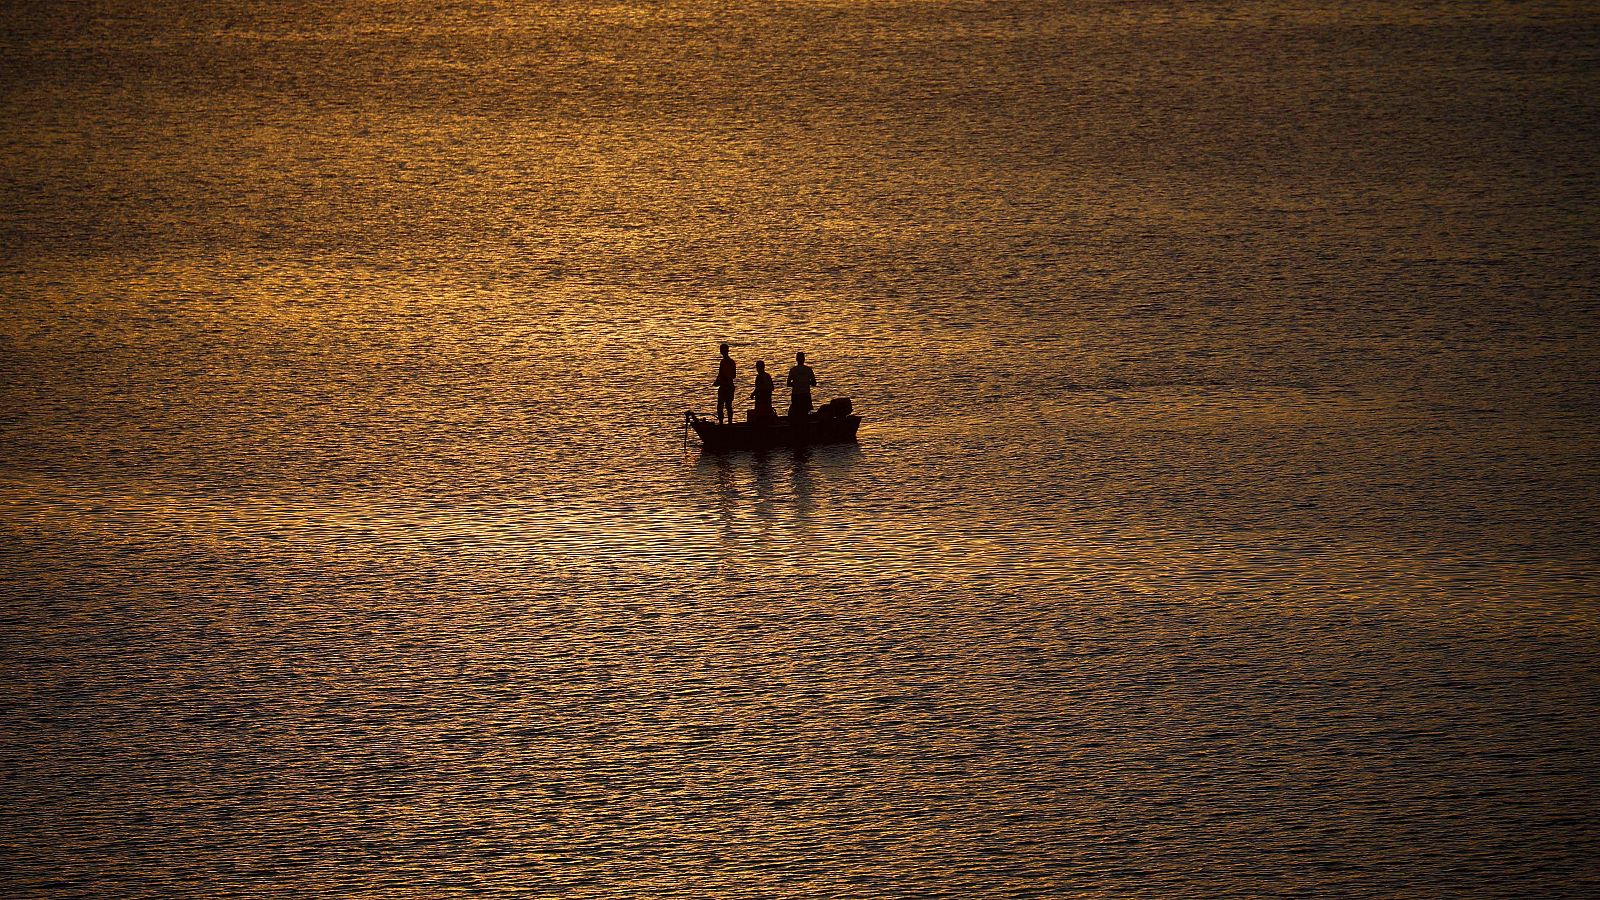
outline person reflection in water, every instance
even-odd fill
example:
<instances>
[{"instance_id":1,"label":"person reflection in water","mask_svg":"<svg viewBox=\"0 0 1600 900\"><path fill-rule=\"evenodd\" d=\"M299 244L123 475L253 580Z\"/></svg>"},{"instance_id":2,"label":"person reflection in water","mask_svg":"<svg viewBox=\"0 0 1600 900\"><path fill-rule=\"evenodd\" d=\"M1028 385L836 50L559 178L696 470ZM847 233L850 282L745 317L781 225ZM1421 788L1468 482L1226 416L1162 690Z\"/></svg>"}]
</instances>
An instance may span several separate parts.
<instances>
[{"instance_id":1,"label":"person reflection in water","mask_svg":"<svg viewBox=\"0 0 1600 900\"><path fill-rule=\"evenodd\" d=\"M721 357L717 376L713 383L717 388L717 406L716 415L719 423L723 422L726 412L726 420L731 424L734 420L734 407L733 400L736 375L736 365L729 355L729 345L723 342L720 346Z\"/></svg>"},{"instance_id":2,"label":"person reflection in water","mask_svg":"<svg viewBox=\"0 0 1600 900\"><path fill-rule=\"evenodd\" d=\"M790 369L785 384L791 388L791 399L788 415L792 417L804 416L812 410L812 402L811 389L818 383L813 370L805 364L805 354L800 352L796 354L796 364Z\"/></svg>"},{"instance_id":3,"label":"person reflection in water","mask_svg":"<svg viewBox=\"0 0 1600 900\"><path fill-rule=\"evenodd\" d=\"M772 402L774 390L774 381L772 377L766 370L764 360L758 360L755 364L757 372L755 380L755 389L752 395L754 402L752 420L758 422L769 422L777 417Z\"/></svg>"}]
</instances>

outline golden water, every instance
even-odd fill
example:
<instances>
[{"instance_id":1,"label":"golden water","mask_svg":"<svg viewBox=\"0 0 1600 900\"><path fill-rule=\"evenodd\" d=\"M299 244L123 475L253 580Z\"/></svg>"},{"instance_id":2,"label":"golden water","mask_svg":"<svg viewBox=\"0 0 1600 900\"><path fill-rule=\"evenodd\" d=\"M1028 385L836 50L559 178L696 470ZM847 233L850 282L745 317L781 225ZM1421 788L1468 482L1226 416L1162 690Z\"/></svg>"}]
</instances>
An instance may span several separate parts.
<instances>
[{"instance_id":1,"label":"golden water","mask_svg":"<svg viewBox=\"0 0 1600 900\"><path fill-rule=\"evenodd\" d=\"M1256 896L1290 890L1375 896L1581 893L1596 880L1597 673L1596 228L1600 18L1588 4L765 3L439 4L26 4L0 12L0 797L0 880L11 894L307 893L334 896ZM717 342L732 342L746 396L757 357L780 371L807 350L826 398L850 395L865 418L860 446L716 457L683 450L682 410L710 410Z\"/></svg>"}]
</instances>

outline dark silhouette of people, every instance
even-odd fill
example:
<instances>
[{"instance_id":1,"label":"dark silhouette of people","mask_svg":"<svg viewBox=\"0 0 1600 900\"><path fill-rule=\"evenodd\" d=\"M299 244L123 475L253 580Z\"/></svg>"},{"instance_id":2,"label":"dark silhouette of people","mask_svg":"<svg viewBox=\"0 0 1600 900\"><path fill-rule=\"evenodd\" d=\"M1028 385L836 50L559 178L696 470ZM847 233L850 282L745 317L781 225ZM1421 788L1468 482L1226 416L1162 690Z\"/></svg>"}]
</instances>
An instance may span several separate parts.
<instances>
[{"instance_id":1,"label":"dark silhouette of people","mask_svg":"<svg viewBox=\"0 0 1600 900\"><path fill-rule=\"evenodd\" d=\"M757 372L755 380L755 389L752 395L754 400L753 421L762 422L769 422L777 417L772 402L774 391L774 381L772 377L766 370L764 360L758 360L755 364Z\"/></svg>"},{"instance_id":2,"label":"dark silhouette of people","mask_svg":"<svg viewBox=\"0 0 1600 900\"><path fill-rule=\"evenodd\" d=\"M805 354L800 352L796 354L796 364L790 369L785 384L791 388L791 399L788 414L791 418L803 416L809 413L813 407L811 389L818 383L813 370L805 364Z\"/></svg>"},{"instance_id":3,"label":"dark silhouette of people","mask_svg":"<svg viewBox=\"0 0 1600 900\"><path fill-rule=\"evenodd\" d=\"M734 422L734 407L733 400L736 375L736 365L729 355L729 345L723 342L720 346L721 357L717 376L713 383L717 388L717 405L716 416L719 423L724 422L724 412L728 423Z\"/></svg>"}]
</instances>

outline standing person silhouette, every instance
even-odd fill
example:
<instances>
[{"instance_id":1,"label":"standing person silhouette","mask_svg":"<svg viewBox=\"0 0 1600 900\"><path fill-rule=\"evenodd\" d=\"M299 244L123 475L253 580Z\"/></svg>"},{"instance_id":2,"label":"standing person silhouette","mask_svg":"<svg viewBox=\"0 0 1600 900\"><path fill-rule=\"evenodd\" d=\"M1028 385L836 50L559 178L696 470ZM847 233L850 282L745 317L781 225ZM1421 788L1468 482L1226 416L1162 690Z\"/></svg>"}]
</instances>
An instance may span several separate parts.
<instances>
[{"instance_id":1,"label":"standing person silhouette","mask_svg":"<svg viewBox=\"0 0 1600 900\"><path fill-rule=\"evenodd\" d=\"M766 370L764 360L758 360L755 364L757 372L755 379L755 389L752 395L754 399L754 410L753 421L770 422L776 418L776 414L772 404L772 399L774 391L774 381L771 375Z\"/></svg>"},{"instance_id":2,"label":"standing person silhouette","mask_svg":"<svg viewBox=\"0 0 1600 900\"><path fill-rule=\"evenodd\" d=\"M736 376L736 365L729 355L729 345L723 342L720 346L721 357L717 376L713 383L717 388L717 419L719 423L723 422L725 411L728 423L734 422L733 394Z\"/></svg>"},{"instance_id":3,"label":"standing person silhouette","mask_svg":"<svg viewBox=\"0 0 1600 900\"><path fill-rule=\"evenodd\" d=\"M804 416L812 410L811 388L818 383L812 368L805 364L805 354L799 351L796 355L796 364L790 369L785 384L791 388L791 401L788 414L791 418Z\"/></svg>"}]
</instances>

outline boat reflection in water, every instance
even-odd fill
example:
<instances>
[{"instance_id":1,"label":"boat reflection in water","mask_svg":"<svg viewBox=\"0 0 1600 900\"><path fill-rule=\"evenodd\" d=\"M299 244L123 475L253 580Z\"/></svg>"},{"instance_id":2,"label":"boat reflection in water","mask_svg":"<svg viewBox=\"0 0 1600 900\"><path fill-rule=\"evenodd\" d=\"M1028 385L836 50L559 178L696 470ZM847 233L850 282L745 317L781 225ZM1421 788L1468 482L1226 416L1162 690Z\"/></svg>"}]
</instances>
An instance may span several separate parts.
<instances>
[{"instance_id":1,"label":"boat reflection in water","mask_svg":"<svg viewBox=\"0 0 1600 900\"><path fill-rule=\"evenodd\" d=\"M847 473L864 455L857 444L845 443L828 446L781 447L743 452L731 451L701 453L693 466L696 479L709 489L721 528L723 549L728 560L747 560L758 548L789 553L807 552L829 554L831 541L813 542L807 537L819 524L824 532L848 530L843 522L833 521L838 509L828 499L830 481Z\"/></svg>"}]
</instances>

